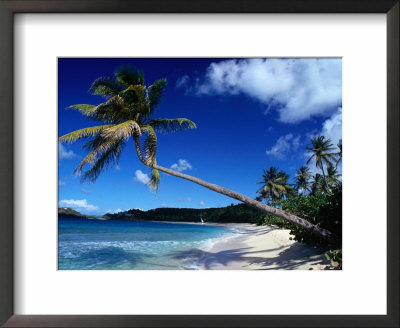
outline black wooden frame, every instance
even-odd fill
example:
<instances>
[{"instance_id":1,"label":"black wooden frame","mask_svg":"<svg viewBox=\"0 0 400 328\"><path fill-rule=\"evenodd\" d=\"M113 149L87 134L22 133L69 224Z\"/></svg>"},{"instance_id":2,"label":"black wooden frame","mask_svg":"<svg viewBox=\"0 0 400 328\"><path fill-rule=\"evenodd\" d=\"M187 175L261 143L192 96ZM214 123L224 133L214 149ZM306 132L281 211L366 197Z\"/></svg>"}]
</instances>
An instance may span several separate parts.
<instances>
[{"instance_id":1,"label":"black wooden frame","mask_svg":"<svg viewBox=\"0 0 400 328\"><path fill-rule=\"evenodd\" d=\"M200 0L196 1L178 0L0 0L0 148L2 152L0 159L0 208L1 212L0 225L0 323L7 327L204 327L399 327L399 152L399 27L399 0ZM217 315L209 316L197 315L193 316L179 315L161 316L125 315L121 316L103 315L88 316L84 315L14 315L13 306L13 209L14 205L13 172L13 29L14 25L13 20L15 13L122 13L128 13L386 13L387 19L387 213L387 315L346 315L325 315L282 316L274 315L231 316Z\"/></svg>"}]
</instances>

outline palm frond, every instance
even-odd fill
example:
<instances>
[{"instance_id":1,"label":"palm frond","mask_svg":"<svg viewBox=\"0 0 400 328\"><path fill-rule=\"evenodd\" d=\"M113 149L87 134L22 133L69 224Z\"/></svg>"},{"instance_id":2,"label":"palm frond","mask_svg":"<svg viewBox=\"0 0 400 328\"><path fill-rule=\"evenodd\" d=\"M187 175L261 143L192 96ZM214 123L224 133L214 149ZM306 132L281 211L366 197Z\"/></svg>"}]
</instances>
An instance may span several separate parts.
<instances>
[{"instance_id":1,"label":"palm frond","mask_svg":"<svg viewBox=\"0 0 400 328\"><path fill-rule=\"evenodd\" d=\"M148 94L150 106L150 112L151 112L160 104L163 93L167 84L167 80L165 79L160 79L155 82L149 87L148 88Z\"/></svg>"},{"instance_id":2,"label":"palm frond","mask_svg":"<svg viewBox=\"0 0 400 328\"><path fill-rule=\"evenodd\" d=\"M189 120L185 118L169 119L164 118L160 119L154 119L149 121L149 124L158 132L165 133L181 131L196 128L196 124L190 120Z\"/></svg>"},{"instance_id":3,"label":"palm frond","mask_svg":"<svg viewBox=\"0 0 400 328\"><path fill-rule=\"evenodd\" d=\"M153 168L152 169L152 175L148 183L148 184L152 189L155 192L157 192L160 182L160 175L158 170ZM155 157L153 163L156 164L157 164Z\"/></svg>"},{"instance_id":4,"label":"palm frond","mask_svg":"<svg viewBox=\"0 0 400 328\"><path fill-rule=\"evenodd\" d=\"M95 105L85 104L74 104L76 105L72 105L66 108L67 110L72 109L78 110L81 113L86 116L90 116L96 108L96 106Z\"/></svg>"},{"instance_id":5,"label":"palm frond","mask_svg":"<svg viewBox=\"0 0 400 328\"><path fill-rule=\"evenodd\" d=\"M131 85L144 85L144 77L143 72L136 68L129 66L120 66L114 73L118 82L122 84L127 87Z\"/></svg>"},{"instance_id":6,"label":"palm frond","mask_svg":"<svg viewBox=\"0 0 400 328\"><path fill-rule=\"evenodd\" d=\"M119 82L109 77L103 77L99 78L94 81L88 91L95 95L101 95L111 97L116 95L120 92L122 88Z\"/></svg>"},{"instance_id":7,"label":"palm frond","mask_svg":"<svg viewBox=\"0 0 400 328\"><path fill-rule=\"evenodd\" d=\"M115 122L119 122L130 117L124 110L124 105L122 100L117 96L115 96L100 104L93 111L90 116L91 119L97 120L101 121L114 123Z\"/></svg>"},{"instance_id":8,"label":"palm frond","mask_svg":"<svg viewBox=\"0 0 400 328\"><path fill-rule=\"evenodd\" d=\"M149 113L149 107L148 102L146 96L146 87L142 85L131 85L125 89L121 92L120 92L119 96L130 111L146 115Z\"/></svg>"},{"instance_id":9,"label":"palm frond","mask_svg":"<svg viewBox=\"0 0 400 328\"><path fill-rule=\"evenodd\" d=\"M111 138L114 139L119 139L123 141L127 140L129 138L134 136L135 135L141 135L141 129L139 125L136 121L132 120L131 120L118 124L114 125L111 127L102 131L101 133L101 137L107 139Z\"/></svg>"},{"instance_id":10,"label":"palm frond","mask_svg":"<svg viewBox=\"0 0 400 328\"><path fill-rule=\"evenodd\" d=\"M100 174L110 166L118 163L119 159L124 143L120 141L116 143L106 151L102 153L102 154L96 161L89 170L86 171L81 177L81 182L86 182L92 183L96 181Z\"/></svg>"},{"instance_id":11,"label":"palm frond","mask_svg":"<svg viewBox=\"0 0 400 328\"><path fill-rule=\"evenodd\" d=\"M74 131L65 135L61 137L59 137L59 141L61 142L70 143L77 141L79 139L85 138L92 137L98 134L102 131L113 126L114 125L103 125L99 126L96 126L82 129Z\"/></svg>"},{"instance_id":12,"label":"palm frond","mask_svg":"<svg viewBox=\"0 0 400 328\"><path fill-rule=\"evenodd\" d=\"M91 165L95 165L95 163L99 160L106 154L112 150L116 145L123 143L123 140L113 139L114 138L109 138L107 139L103 139L103 143L102 141L99 146L93 150L87 155L85 157L79 164L75 169L74 172L76 174L81 174L83 168L86 164Z\"/></svg>"},{"instance_id":13,"label":"palm frond","mask_svg":"<svg viewBox=\"0 0 400 328\"><path fill-rule=\"evenodd\" d=\"M142 152L145 156L145 161L150 163L150 165L154 164L155 157L157 149L157 137L155 132L151 125L145 125L143 126L142 127L142 131L144 135L144 137L142 145Z\"/></svg>"}]
</instances>

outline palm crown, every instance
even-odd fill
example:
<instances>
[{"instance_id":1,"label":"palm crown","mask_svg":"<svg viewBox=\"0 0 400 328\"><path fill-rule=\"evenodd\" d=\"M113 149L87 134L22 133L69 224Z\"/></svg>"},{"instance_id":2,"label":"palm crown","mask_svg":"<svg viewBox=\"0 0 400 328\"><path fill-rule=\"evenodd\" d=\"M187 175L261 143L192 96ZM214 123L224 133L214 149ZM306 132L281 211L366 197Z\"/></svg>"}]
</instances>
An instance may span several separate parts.
<instances>
[{"instance_id":1,"label":"palm crown","mask_svg":"<svg viewBox=\"0 0 400 328\"><path fill-rule=\"evenodd\" d=\"M278 171L278 168L270 166L269 170L263 170L262 180L257 183L262 185L261 189L260 187L257 192L261 194L262 197L267 198L274 200L279 199L285 196L293 195L293 190L288 181L290 176L282 170Z\"/></svg>"},{"instance_id":2,"label":"palm crown","mask_svg":"<svg viewBox=\"0 0 400 328\"><path fill-rule=\"evenodd\" d=\"M115 78L99 78L93 82L89 90L94 95L102 95L106 100L98 105L80 104L70 106L67 108L77 110L90 119L102 122L104 125L85 128L67 134L59 138L60 142L72 143L79 139L91 139L84 144L83 148L89 152L74 171L80 174L86 164L91 166L81 177L82 181L94 182L103 170L109 166L118 162L123 147L131 137L134 141L139 159L146 165L152 168L152 174L149 184L156 191L160 181L159 171L152 166L156 163L157 139L156 132L166 133L195 128L196 124L185 118L168 119L164 118L151 118L160 102L167 83L166 79L159 79L146 88L143 73L135 68L121 67L114 72Z\"/></svg>"},{"instance_id":3,"label":"palm crown","mask_svg":"<svg viewBox=\"0 0 400 328\"><path fill-rule=\"evenodd\" d=\"M309 191L310 191L310 183L312 176L309 168L305 166L301 166L300 169L296 171L295 183L297 191L302 190L304 191L302 192Z\"/></svg>"},{"instance_id":4,"label":"palm crown","mask_svg":"<svg viewBox=\"0 0 400 328\"><path fill-rule=\"evenodd\" d=\"M331 143L331 139L327 139L323 136L319 136L311 139L312 147L307 147L307 149L311 151L311 155L307 162L307 165L314 157L315 161L316 167L321 169L324 177L325 175L324 164L328 166L332 166L335 161L336 163L335 154L330 151L335 149Z\"/></svg>"}]
</instances>

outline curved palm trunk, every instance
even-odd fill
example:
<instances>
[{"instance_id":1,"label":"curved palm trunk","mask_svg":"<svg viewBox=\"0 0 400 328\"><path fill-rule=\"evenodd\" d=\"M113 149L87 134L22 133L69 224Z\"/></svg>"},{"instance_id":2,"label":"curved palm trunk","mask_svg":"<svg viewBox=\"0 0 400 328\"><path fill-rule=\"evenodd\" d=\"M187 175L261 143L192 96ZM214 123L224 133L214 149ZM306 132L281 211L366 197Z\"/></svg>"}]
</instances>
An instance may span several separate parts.
<instances>
[{"instance_id":1,"label":"curved palm trunk","mask_svg":"<svg viewBox=\"0 0 400 328\"><path fill-rule=\"evenodd\" d=\"M274 215L303 228L317 235L318 235L332 243L338 243L338 238L329 231L312 224L305 220L292 214L286 212L264 204L258 201L244 195L220 186L213 184L192 176L167 168L158 165L151 162L151 160L145 158L142 154L140 149L138 136L134 137L137 155L142 163L147 166L177 177L193 182L216 192L238 200L246 204L263 212Z\"/></svg>"},{"instance_id":2,"label":"curved palm trunk","mask_svg":"<svg viewBox=\"0 0 400 328\"><path fill-rule=\"evenodd\" d=\"M168 174L191 181L202 186L219 193L238 200L252 207L262 211L279 217L283 219L301 227L311 232L316 234L333 243L337 243L338 238L330 232L315 225L301 218L294 215L275 208L264 204L251 198L244 195L220 186L216 185L186 174L167 168L154 164L153 168Z\"/></svg>"}]
</instances>

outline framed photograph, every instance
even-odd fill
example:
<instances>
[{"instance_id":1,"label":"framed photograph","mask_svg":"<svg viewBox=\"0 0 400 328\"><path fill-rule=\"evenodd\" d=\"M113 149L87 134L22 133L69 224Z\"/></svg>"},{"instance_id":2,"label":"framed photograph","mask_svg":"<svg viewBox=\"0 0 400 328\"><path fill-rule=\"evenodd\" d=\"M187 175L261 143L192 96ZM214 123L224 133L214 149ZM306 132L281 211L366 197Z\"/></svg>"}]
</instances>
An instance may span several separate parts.
<instances>
[{"instance_id":1,"label":"framed photograph","mask_svg":"<svg viewBox=\"0 0 400 328\"><path fill-rule=\"evenodd\" d=\"M3 326L136 326L316 326L398 326L398 234L399 104L398 87L399 1L356 1L346 4L330 1L302 3L290 0L278 3L265 2L195 3L189 5L183 2L97 1L78 3L66 1L0 1L1 53L2 148L7 151L1 159L2 189L0 309L0 321ZM342 160L342 141L346 144Z\"/></svg>"}]
</instances>

